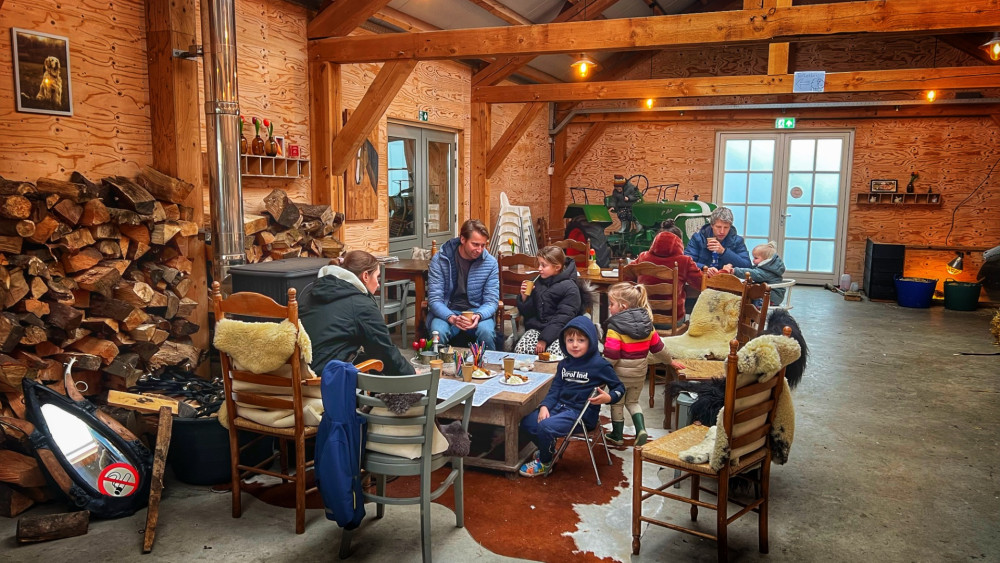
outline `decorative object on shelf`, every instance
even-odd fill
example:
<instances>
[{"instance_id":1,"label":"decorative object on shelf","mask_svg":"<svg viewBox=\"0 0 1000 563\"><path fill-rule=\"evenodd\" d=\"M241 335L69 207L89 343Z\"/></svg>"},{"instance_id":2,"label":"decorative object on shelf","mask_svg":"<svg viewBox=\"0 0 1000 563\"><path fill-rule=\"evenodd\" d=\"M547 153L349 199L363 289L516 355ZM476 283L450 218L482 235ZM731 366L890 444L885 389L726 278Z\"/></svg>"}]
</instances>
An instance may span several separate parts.
<instances>
[{"instance_id":1,"label":"decorative object on shelf","mask_svg":"<svg viewBox=\"0 0 1000 563\"><path fill-rule=\"evenodd\" d=\"M253 117L252 121L255 127L255 137L251 143L251 154L256 155L265 155L264 146L264 142L260 135L261 120L257 117Z\"/></svg>"},{"instance_id":2,"label":"decorative object on shelf","mask_svg":"<svg viewBox=\"0 0 1000 563\"><path fill-rule=\"evenodd\" d=\"M277 144L273 135L273 124L274 123L265 118L263 122L268 134L268 138L264 144L264 154L271 157L277 156L278 152Z\"/></svg>"},{"instance_id":3,"label":"decorative object on shelf","mask_svg":"<svg viewBox=\"0 0 1000 563\"><path fill-rule=\"evenodd\" d=\"M277 152L276 156L282 157L286 155L285 145L285 141L284 137L280 136L274 136L274 139L277 145Z\"/></svg>"},{"instance_id":4,"label":"decorative object on shelf","mask_svg":"<svg viewBox=\"0 0 1000 563\"><path fill-rule=\"evenodd\" d=\"M903 201L903 196L901 195L895 195L892 200L894 204L895 203L902 203Z\"/></svg>"},{"instance_id":5,"label":"decorative object on shelf","mask_svg":"<svg viewBox=\"0 0 1000 563\"><path fill-rule=\"evenodd\" d=\"M68 38L41 32L11 27L11 39L15 86L16 111L23 112L72 116L72 97Z\"/></svg>"},{"instance_id":6,"label":"decorative object on shelf","mask_svg":"<svg viewBox=\"0 0 1000 563\"><path fill-rule=\"evenodd\" d=\"M898 188L897 180L893 179L894 180L871 180L870 185L870 191L874 193L896 193Z\"/></svg>"},{"instance_id":7,"label":"decorative object on shelf","mask_svg":"<svg viewBox=\"0 0 1000 563\"><path fill-rule=\"evenodd\" d=\"M911 176L909 181L906 187L906 193L914 193L914 181L919 178L919 174L915 172L911 172Z\"/></svg>"},{"instance_id":8,"label":"decorative object on shelf","mask_svg":"<svg viewBox=\"0 0 1000 563\"><path fill-rule=\"evenodd\" d=\"M939 203L939 195L935 193L931 193L928 197L929 203L930 203L934 204Z\"/></svg>"},{"instance_id":9,"label":"decorative object on shelf","mask_svg":"<svg viewBox=\"0 0 1000 563\"><path fill-rule=\"evenodd\" d=\"M244 134L244 130L245 118L242 114L239 117L240 149L240 154L243 155L248 153L249 144Z\"/></svg>"},{"instance_id":10,"label":"decorative object on shelf","mask_svg":"<svg viewBox=\"0 0 1000 563\"><path fill-rule=\"evenodd\" d=\"M288 158L300 158L300 149L299 145L295 144L289 144L288 147Z\"/></svg>"},{"instance_id":11,"label":"decorative object on shelf","mask_svg":"<svg viewBox=\"0 0 1000 563\"><path fill-rule=\"evenodd\" d=\"M878 203L879 199L879 196L875 194L869 196L869 202L872 203Z\"/></svg>"}]
</instances>

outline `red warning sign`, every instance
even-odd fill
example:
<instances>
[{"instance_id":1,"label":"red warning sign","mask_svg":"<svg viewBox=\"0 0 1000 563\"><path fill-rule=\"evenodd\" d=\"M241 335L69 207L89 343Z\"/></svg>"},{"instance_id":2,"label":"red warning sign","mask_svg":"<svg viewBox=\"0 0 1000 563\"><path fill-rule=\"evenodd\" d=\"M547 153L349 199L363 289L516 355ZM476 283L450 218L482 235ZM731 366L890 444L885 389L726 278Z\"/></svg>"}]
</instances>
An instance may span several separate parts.
<instances>
[{"instance_id":1,"label":"red warning sign","mask_svg":"<svg viewBox=\"0 0 1000 563\"><path fill-rule=\"evenodd\" d=\"M135 492L139 485L138 471L134 467L125 463L115 463L104 468L100 474L98 480L98 489L103 494L114 497L125 497L129 496Z\"/></svg>"}]
</instances>

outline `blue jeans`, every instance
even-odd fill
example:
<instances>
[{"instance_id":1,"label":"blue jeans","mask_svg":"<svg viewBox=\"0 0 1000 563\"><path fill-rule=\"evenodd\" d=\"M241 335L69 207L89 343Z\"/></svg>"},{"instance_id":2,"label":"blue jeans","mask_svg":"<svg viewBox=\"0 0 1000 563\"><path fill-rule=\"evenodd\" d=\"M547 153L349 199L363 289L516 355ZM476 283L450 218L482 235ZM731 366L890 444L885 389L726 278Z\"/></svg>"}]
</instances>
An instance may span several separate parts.
<instances>
[{"instance_id":1,"label":"blue jeans","mask_svg":"<svg viewBox=\"0 0 1000 563\"><path fill-rule=\"evenodd\" d=\"M447 320L434 317L431 321L430 330L439 332L440 342L441 345L447 345L450 341L463 332L468 336L475 339L475 342L481 342L485 343L485 349L490 350L495 350L494 343L495 321L493 318L482 318L476 327L474 337L471 331L462 331L459 327L449 324Z\"/></svg>"},{"instance_id":2,"label":"blue jeans","mask_svg":"<svg viewBox=\"0 0 1000 563\"><path fill-rule=\"evenodd\" d=\"M534 410L522 419L521 428L531 434L533 443L538 447L540 461L547 464L551 462L555 452L555 444L558 439L568 434L579 414L579 410L571 408L560 403L550 410L550 416L540 423L537 421L539 410Z\"/></svg>"}]
</instances>

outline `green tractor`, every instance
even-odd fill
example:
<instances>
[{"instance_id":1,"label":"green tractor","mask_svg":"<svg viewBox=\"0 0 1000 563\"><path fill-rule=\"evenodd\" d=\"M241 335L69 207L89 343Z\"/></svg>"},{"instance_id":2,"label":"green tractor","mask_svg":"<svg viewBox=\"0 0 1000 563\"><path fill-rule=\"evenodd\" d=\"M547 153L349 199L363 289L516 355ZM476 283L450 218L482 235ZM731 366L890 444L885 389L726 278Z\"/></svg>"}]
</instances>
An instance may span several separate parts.
<instances>
[{"instance_id":1,"label":"green tractor","mask_svg":"<svg viewBox=\"0 0 1000 563\"><path fill-rule=\"evenodd\" d=\"M675 198L679 187L678 183L650 185L647 177L640 174L629 177L626 181L626 191L629 183L642 195L631 207L632 223L638 223L638 228L631 225L622 232L614 232L604 235L604 230L614 222L609 208L613 207L612 197L598 188L570 187L573 203L567 206L564 217L578 223L588 236L600 262L602 253L600 247L603 236L589 236L598 230L606 237L607 255L615 257L633 257L649 248L663 221L673 219L684 235L682 242L686 245L692 235L708 222L710 215L717 205L699 201L679 201L667 199L668 191L673 188Z\"/></svg>"}]
</instances>

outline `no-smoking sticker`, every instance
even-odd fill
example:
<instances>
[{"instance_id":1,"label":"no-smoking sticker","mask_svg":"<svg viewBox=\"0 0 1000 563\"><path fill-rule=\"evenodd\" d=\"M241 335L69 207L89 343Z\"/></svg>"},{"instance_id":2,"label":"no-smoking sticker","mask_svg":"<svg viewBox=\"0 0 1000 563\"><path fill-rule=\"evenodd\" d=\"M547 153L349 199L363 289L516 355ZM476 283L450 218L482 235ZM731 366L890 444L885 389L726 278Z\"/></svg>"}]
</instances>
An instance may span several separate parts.
<instances>
[{"instance_id":1,"label":"no-smoking sticker","mask_svg":"<svg viewBox=\"0 0 1000 563\"><path fill-rule=\"evenodd\" d=\"M135 492L139 485L139 480L137 470L132 466L125 463L116 463L108 466L100 473L98 480L98 488L100 492L108 496L117 497L125 497L129 496Z\"/></svg>"}]
</instances>

